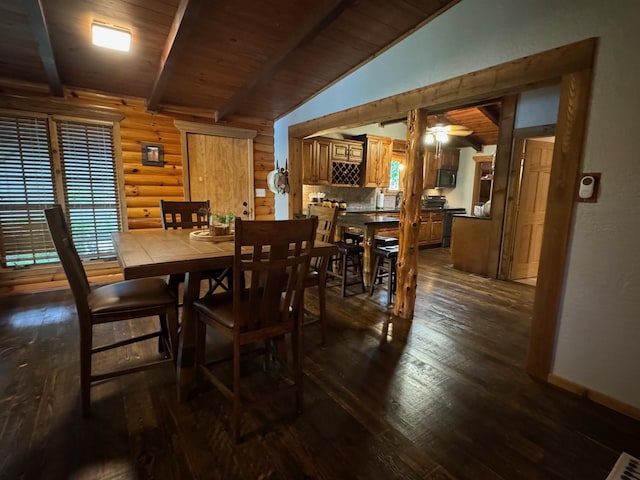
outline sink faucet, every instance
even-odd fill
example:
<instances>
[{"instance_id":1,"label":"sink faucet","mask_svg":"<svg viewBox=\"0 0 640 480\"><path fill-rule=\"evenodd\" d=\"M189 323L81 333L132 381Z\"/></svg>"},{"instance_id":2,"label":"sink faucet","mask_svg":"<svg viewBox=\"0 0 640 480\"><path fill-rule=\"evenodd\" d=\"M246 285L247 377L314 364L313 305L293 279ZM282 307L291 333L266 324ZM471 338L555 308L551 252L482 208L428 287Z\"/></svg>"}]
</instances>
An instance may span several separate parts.
<instances>
[{"instance_id":1,"label":"sink faucet","mask_svg":"<svg viewBox=\"0 0 640 480\"><path fill-rule=\"evenodd\" d=\"M397 210L400 206L402 196L402 192L398 192L395 197L395 207Z\"/></svg>"}]
</instances>

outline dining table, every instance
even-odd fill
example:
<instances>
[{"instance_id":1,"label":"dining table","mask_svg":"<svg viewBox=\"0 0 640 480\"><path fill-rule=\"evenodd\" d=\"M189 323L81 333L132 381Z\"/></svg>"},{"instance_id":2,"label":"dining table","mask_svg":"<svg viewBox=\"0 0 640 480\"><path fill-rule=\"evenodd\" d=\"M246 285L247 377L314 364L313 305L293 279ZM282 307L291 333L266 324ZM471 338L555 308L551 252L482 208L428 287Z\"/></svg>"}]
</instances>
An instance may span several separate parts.
<instances>
[{"instance_id":1,"label":"dining table","mask_svg":"<svg viewBox=\"0 0 640 480\"><path fill-rule=\"evenodd\" d=\"M363 231L364 235L363 244L364 249L363 256L363 272L364 282L367 287L371 285L374 272L374 263L375 259L373 253L376 232L381 229L392 228L398 228L399 224L399 218L381 214L357 213L347 213L338 216L337 223L336 236L342 239L344 230L350 227Z\"/></svg>"},{"instance_id":2,"label":"dining table","mask_svg":"<svg viewBox=\"0 0 640 480\"><path fill-rule=\"evenodd\" d=\"M195 376L196 321L193 303L200 295L200 282L204 271L233 266L234 240L227 238L222 241L204 241L196 239L192 234L193 230L150 230L137 232L132 231L112 233L112 238L118 260L122 269L124 278L129 279L177 274L185 274L181 331L176 369L177 373L178 397L179 402L185 401L192 389ZM321 282L326 280L326 271L329 258L338 253L337 247L331 243L315 242L311 256L323 258L319 272Z\"/></svg>"}]
</instances>

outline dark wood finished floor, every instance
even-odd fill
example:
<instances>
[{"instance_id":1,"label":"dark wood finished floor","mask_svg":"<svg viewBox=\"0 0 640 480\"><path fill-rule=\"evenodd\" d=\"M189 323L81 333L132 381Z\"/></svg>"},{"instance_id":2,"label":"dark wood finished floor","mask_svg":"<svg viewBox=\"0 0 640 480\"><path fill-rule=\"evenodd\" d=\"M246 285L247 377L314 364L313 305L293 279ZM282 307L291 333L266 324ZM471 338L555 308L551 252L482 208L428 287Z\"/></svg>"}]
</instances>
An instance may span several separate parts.
<instances>
[{"instance_id":1,"label":"dark wood finished floor","mask_svg":"<svg viewBox=\"0 0 640 480\"><path fill-rule=\"evenodd\" d=\"M640 423L556 388L534 382L524 373L533 287L485 279L451 269L447 250L435 249L420 251L421 266L415 321L409 326L392 324L385 335L384 291L341 299L336 288L328 289L328 347L319 348L319 325L305 327L305 412L294 417L292 399L245 416L242 426L246 439L234 447L227 432L227 405L216 390L206 390L185 404L177 405L174 375L169 367L102 383L92 389L93 418L82 420L79 409L78 330L70 292L63 291L0 299L0 477L4 479L127 479L131 478L196 479L529 479L604 480L622 450L640 456ZM132 346L124 357L105 356L97 364L128 363L156 348L152 341L144 353ZM124 327L107 326L99 334L122 336ZM307 308L317 312L315 292L309 292Z\"/></svg>"}]
</instances>

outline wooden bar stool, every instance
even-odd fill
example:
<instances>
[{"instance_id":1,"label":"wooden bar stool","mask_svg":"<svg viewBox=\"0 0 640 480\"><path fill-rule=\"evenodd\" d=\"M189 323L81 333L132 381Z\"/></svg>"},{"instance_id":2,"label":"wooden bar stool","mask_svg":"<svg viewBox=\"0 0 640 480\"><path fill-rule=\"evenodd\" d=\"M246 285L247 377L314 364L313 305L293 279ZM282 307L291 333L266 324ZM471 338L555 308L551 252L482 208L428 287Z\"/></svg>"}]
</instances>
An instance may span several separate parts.
<instances>
[{"instance_id":1,"label":"wooden bar stool","mask_svg":"<svg viewBox=\"0 0 640 480\"><path fill-rule=\"evenodd\" d=\"M383 246L374 248L373 253L375 257L374 264L374 275L371 283L369 295L373 295L376 283L382 284L385 278L388 279L387 286L387 307L393 303L393 295L395 294L396 282L396 265L399 248L398 244L397 245Z\"/></svg>"},{"instance_id":2,"label":"wooden bar stool","mask_svg":"<svg viewBox=\"0 0 640 480\"><path fill-rule=\"evenodd\" d=\"M376 247L389 246L395 246L399 244L399 239L395 237L389 237L376 235L374 238L375 244Z\"/></svg>"},{"instance_id":3,"label":"wooden bar stool","mask_svg":"<svg viewBox=\"0 0 640 480\"><path fill-rule=\"evenodd\" d=\"M344 241L347 243L353 243L359 245L363 242L364 236L362 233L350 231L348 231L343 234ZM391 237L376 235L375 238L375 246L391 246L399 244L399 239L395 237Z\"/></svg>"},{"instance_id":4,"label":"wooden bar stool","mask_svg":"<svg viewBox=\"0 0 640 480\"><path fill-rule=\"evenodd\" d=\"M346 291L347 287L355 285L360 285L363 293L365 292L365 288L363 274L363 266L361 257L364 251L364 247L354 243L349 243L342 241L335 243L338 248L339 254L332 260L331 269L327 271L327 275L341 280L341 293L342 297L346 297Z\"/></svg>"}]
</instances>

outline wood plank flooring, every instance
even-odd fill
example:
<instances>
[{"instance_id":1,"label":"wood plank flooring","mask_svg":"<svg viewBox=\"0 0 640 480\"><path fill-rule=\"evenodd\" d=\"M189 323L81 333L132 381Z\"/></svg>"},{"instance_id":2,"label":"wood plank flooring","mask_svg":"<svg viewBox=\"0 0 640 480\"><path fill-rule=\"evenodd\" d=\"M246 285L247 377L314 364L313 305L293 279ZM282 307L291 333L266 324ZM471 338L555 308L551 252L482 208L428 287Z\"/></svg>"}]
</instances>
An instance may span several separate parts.
<instances>
[{"instance_id":1,"label":"wood plank flooring","mask_svg":"<svg viewBox=\"0 0 640 480\"><path fill-rule=\"evenodd\" d=\"M174 376L170 366L101 383L92 389L92 419L81 419L79 405L78 333L72 297L67 290L0 299L0 478L5 479L366 479L527 479L604 480L622 450L640 457L640 423L559 389L533 381L524 371L534 288L526 285L489 280L452 269L447 249L421 250L415 320L409 325L389 324L383 307L387 293L379 288L371 298L364 294L341 299L338 288L328 288L328 344L321 348L319 324L305 327L305 411L295 417L293 397L243 416L244 442L233 446L228 433L228 405L217 391L208 388L184 404L177 404ZM139 356L155 352L155 344L131 348L117 357L109 353L100 358L95 367L134 362ZM122 336L129 325L100 327L99 336ZM311 289L306 300L307 309L317 313L317 294ZM226 348L212 338L213 347Z\"/></svg>"}]
</instances>

